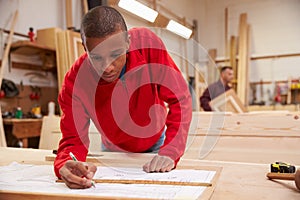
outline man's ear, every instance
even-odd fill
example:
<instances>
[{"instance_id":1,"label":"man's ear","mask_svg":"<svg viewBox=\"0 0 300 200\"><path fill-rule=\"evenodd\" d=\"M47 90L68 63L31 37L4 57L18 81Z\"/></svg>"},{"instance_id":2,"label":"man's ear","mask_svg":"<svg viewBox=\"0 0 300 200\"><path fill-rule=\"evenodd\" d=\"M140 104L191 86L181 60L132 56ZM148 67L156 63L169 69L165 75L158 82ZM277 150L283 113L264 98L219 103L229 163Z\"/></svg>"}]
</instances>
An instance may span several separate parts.
<instances>
[{"instance_id":1,"label":"man's ear","mask_svg":"<svg viewBox=\"0 0 300 200\"><path fill-rule=\"evenodd\" d=\"M129 49L131 40L130 39L130 35L128 35L126 41L126 46L127 44L126 49L128 50Z\"/></svg>"}]
</instances>

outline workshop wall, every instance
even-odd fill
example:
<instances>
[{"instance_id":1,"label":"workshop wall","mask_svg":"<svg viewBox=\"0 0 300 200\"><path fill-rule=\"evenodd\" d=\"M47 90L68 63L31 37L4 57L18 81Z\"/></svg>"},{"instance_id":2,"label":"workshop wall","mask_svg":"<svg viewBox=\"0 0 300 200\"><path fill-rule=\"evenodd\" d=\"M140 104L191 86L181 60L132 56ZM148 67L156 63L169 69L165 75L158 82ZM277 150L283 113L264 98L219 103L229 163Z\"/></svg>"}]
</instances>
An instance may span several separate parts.
<instances>
[{"instance_id":1,"label":"workshop wall","mask_svg":"<svg viewBox=\"0 0 300 200\"><path fill-rule=\"evenodd\" d=\"M228 8L228 35L237 35L238 31L239 15L244 12L248 14L248 21L251 26L252 31L251 36L252 44L251 48L254 55L264 55L284 53L300 52L300 28L298 21L300 17L300 0L288 0L284 1L280 0L219 0L205 0L204 5L206 10L205 19L205 30L201 41L206 48L218 48L218 56L224 56L224 47L225 43L224 38L224 11L227 6Z\"/></svg>"},{"instance_id":2,"label":"workshop wall","mask_svg":"<svg viewBox=\"0 0 300 200\"><path fill-rule=\"evenodd\" d=\"M208 49L213 48L217 49L218 58L223 58L225 55L225 27L225 8L228 7L228 38L232 35L238 36L238 31L239 15L244 12L248 14L248 21L251 26L251 56L258 56L296 53L300 53L300 28L299 24L300 14L300 1L298 0L236 0L204 0L201 4L206 9L204 20L201 21L200 27L205 30L201 32L200 42ZM251 61L249 70L250 76L250 82L270 81L274 84L263 85L263 94L258 94L262 100L268 101L269 98L272 98L275 86L275 81L288 80L289 77L296 79L300 79L300 72L299 68L300 62L300 56L292 57L267 59ZM268 93L272 93L269 95L263 95Z\"/></svg>"}]
</instances>

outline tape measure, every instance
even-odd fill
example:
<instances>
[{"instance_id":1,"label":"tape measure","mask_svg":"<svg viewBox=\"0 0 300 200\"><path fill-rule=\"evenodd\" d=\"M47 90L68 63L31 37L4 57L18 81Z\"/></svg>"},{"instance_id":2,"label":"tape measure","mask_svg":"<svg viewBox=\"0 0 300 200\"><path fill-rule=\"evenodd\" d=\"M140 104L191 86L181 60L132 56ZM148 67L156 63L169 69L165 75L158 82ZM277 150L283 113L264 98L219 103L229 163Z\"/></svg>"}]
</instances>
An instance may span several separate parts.
<instances>
[{"instance_id":1,"label":"tape measure","mask_svg":"<svg viewBox=\"0 0 300 200\"><path fill-rule=\"evenodd\" d=\"M280 173L295 173L296 169L295 166L291 165L287 163L281 162L274 162L276 163L272 163L271 166L271 172Z\"/></svg>"}]
</instances>

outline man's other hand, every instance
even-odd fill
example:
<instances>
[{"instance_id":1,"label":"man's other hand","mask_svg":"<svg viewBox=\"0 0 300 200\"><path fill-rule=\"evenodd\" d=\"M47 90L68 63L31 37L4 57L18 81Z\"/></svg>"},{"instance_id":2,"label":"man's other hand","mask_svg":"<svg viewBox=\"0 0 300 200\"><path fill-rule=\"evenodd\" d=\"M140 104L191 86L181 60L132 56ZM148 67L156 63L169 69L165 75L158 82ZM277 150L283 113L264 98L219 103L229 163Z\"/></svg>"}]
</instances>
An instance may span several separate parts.
<instances>
[{"instance_id":1,"label":"man's other hand","mask_svg":"<svg viewBox=\"0 0 300 200\"><path fill-rule=\"evenodd\" d=\"M175 164L173 160L169 157L168 156L164 156L156 155L152 160L144 165L143 168L144 171L149 173L150 172L168 172L172 170L175 166Z\"/></svg>"}]
</instances>

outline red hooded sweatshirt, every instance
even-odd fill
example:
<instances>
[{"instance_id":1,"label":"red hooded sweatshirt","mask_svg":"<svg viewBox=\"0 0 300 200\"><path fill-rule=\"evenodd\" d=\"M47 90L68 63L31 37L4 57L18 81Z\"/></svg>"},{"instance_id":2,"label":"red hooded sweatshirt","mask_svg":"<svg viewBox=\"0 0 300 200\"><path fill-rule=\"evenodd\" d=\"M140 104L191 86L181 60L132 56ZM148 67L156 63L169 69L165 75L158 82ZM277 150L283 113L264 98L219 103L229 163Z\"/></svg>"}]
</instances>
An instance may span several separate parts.
<instances>
[{"instance_id":1,"label":"red hooded sweatshirt","mask_svg":"<svg viewBox=\"0 0 300 200\"><path fill-rule=\"evenodd\" d=\"M60 125L62 133L62 138L59 144L58 153L54 163L55 174L60 177L59 170L67 160L70 160L69 152L73 153L79 161L85 161L88 151L89 144L88 131L90 120L92 120L101 135L103 144L109 149L113 151L136 152L145 152L157 142L166 126L166 138L158 153L160 155L168 156L174 160L176 165L183 153L184 153L188 131L192 115L192 105L191 98L187 84L183 78L180 71L169 55L162 41L152 32L145 28L136 28L128 31L130 38L130 47L126 55L126 70L124 75L112 82L107 82L102 79L95 70L86 54L82 55L73 65L66 75L58 99L61 109L63 112Z\"/></svg>"}]
</instances>

